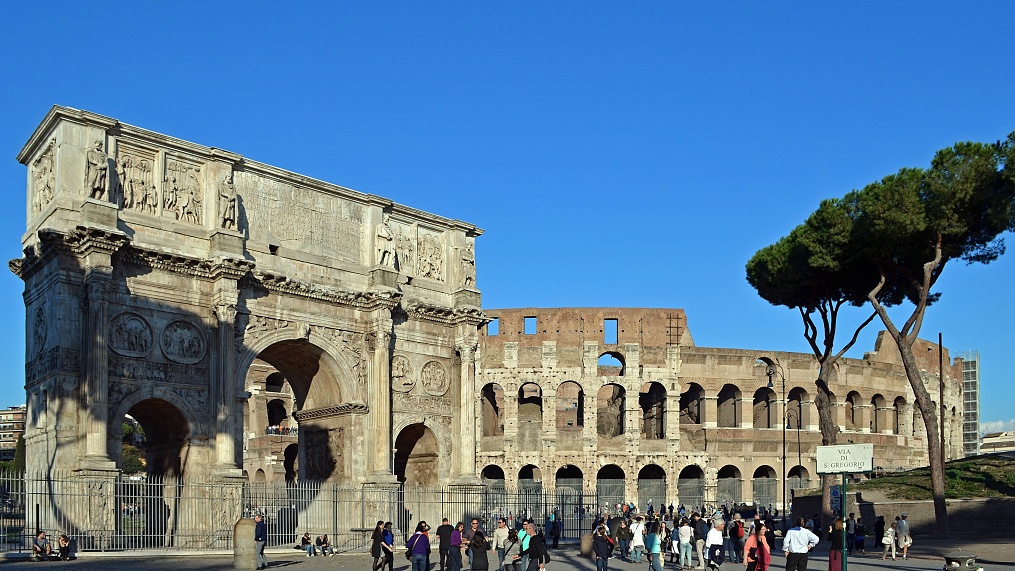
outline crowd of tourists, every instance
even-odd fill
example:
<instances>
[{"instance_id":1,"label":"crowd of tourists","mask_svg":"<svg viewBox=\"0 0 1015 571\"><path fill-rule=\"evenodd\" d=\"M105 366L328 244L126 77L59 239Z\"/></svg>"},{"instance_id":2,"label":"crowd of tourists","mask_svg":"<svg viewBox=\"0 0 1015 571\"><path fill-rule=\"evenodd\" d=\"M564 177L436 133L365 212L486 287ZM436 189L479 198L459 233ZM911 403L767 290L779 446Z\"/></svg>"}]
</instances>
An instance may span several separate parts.
<instances>
[{"instance_id":1,"label":"crowd of tourists","mask_svg":"<svg viewBox=\"0 0 1015 571\"><path fill-rule=\"evenodd\" d=\"M463 521L452 526L446 517L433 532L438 538L438 571L464 571L467 560L469 571L489 571L492 566L492 556L496 557L496 568L500 571L541 571L550 560L543 531L537 530L535 522L529 519L519 520L517 527L509 527L507 519L501 517L496 520L496 527L492 532L482 529L478 519L473 518L467 526ZM430 567L431 544L430 527L425 521L419 521L412 535L406 541L406 556L411 562L411 571L428 571ZM374 571L379 571L377 551L372 547L371 552L375 558ZM376 530L372 544L378 545Z\"/></svg>"}]
</instances>

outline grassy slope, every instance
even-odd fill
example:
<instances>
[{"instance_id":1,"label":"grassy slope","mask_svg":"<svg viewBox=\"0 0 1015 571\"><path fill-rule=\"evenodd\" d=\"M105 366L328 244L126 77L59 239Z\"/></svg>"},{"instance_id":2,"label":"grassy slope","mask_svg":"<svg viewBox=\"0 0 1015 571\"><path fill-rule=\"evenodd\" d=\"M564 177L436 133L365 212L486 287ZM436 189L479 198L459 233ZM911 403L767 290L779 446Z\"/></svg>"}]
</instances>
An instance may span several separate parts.
<instances>
[{"instance_id":1,"label":"grassy slope","mask_svg":"<svg viewBox=\"0 0 1015 571\"><path fill-rule=\"evenodd\" d=\"M1002 497L1015 497L1015 460L994 456L988 456L965 460L957 460L948 463L946 467L946 495L947 499ZM877 490L887 495L888 499L909 500L932 499L929 468L921 468L870 480L849 487L851 491Z\"/></svg>"}]
</instances>

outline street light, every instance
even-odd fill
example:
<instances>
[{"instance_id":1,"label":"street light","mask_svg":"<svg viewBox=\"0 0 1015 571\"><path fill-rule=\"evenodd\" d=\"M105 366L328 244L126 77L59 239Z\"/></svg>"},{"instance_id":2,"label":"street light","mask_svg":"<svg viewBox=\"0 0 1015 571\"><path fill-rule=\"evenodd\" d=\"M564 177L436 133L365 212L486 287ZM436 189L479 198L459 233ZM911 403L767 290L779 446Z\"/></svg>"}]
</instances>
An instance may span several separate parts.
<instances>
[{"instance_id":1,"label":"street light","mask_svg":"<svg viewBox=\"0 0 1015 571\"><path fill-rule=\"evenodd\" d=\"M786 512L788 507L788 503L786 475L786 426L787 422L786 415L786 381L784 371L781 366L774 362L765 360L767 364L766 373L768 377L768 388L774 388L774 384L772 379L774 375L778 374L782 380L782 398L784 417L782 424L782 480L783 494L782 499L783 521L783 529L786 530Z\"/></svg>"},{"instance_id":2,"label":"street light","mask_svg":"<svg viewBox=\"0 0 1015 571\"><path fill-rule=\"evenodd\" d=\"M795 417L796 421L797 440L798 458L798 468L802 468L802 458L800 434L802 426L802 412L798 407L798 409L786 411L786 428L790 428L789 423L790 419ZM802 473L798 474L798 478L802 484Z\"/></svg>"}]
</instances>

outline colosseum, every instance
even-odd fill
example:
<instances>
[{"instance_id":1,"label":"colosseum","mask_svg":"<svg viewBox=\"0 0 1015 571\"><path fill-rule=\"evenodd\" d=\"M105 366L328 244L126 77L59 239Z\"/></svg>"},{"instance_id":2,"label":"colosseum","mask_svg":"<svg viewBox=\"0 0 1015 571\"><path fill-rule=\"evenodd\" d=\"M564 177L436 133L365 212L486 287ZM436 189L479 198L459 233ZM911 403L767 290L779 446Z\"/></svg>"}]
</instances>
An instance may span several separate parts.
<instances>
[{"instance_id":1,"label":"colosseum","mask_svg":"<svg viewBox=\"0 0 1015 571\"><path fill-rule=\"evenodd\" d=\"M796 489L808 487L815 476L815 449L821 442L814 396L818 364L811 354L695 346L683 309L574 308L484 310L492 320L481 333L476 389L477 399L477 471L488 484L516 492L545 487L595 490L601 506L621 501L681 503L686 506L732 502L781 507ZM889 470L927 465L925 429L894 343L882 331L873 350L860 359L841 359L831 388L840 443L873 443L876 467ZM944 354L944 386L948 420L946 452L949 458L961 456L961 367ZM939 394L938 345L920 340L916 348L931 395Z\"/></svg>"}]
</instances>

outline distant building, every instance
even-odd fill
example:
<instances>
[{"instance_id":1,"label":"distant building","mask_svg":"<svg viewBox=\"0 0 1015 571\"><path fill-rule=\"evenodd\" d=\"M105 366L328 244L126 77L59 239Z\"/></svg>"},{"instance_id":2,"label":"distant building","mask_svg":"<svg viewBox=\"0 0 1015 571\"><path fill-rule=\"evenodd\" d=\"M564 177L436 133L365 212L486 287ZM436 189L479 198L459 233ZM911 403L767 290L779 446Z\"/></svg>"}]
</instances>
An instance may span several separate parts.
<instances>
[{"instance_id":1,"label":"distant building","mask_svg":"<svg viewBox=\"0 0 1015 571\"><path fill-rule=\"evenodd\" d=\"M11 460L14 458L17 440L24 433L26 413L27 411L26 405L21 405L0 410L0 460Z\"/></svg>"},{"instance_id":2,"label":"distant building","mask_svg":"<svg viewBox=\"0 0 1015 571\"><path fill-rule=\"evenodd\" d=\"M981 453L986 453L1009 452L1015 451L1015 431L1007 431L1003 432L998 432L988 433L983 436L980 448Z\"/></svg>"},{"instance_id":3,"label":"distant building","mask_svg":"<svg viewBox=\"0 0 1015 571\"><path fill-rule=\"evenodd\" d=\"M962 378L963 420L963 451L966 456L972 456L980 453L979 410L979 386L980 382L979 371L979 356L978 351L973 350L957 353L957 359L961 360Z\"/></svg>"}]
</instances>

